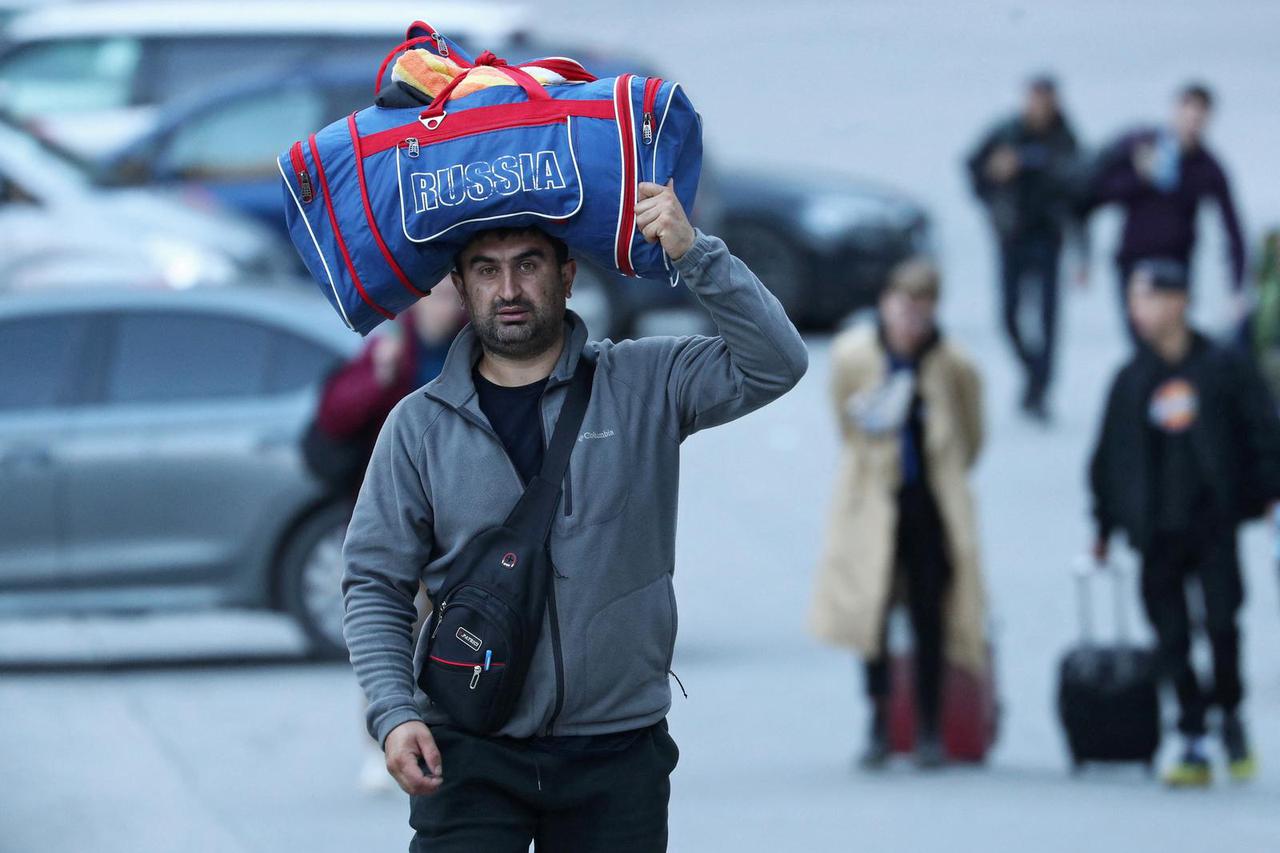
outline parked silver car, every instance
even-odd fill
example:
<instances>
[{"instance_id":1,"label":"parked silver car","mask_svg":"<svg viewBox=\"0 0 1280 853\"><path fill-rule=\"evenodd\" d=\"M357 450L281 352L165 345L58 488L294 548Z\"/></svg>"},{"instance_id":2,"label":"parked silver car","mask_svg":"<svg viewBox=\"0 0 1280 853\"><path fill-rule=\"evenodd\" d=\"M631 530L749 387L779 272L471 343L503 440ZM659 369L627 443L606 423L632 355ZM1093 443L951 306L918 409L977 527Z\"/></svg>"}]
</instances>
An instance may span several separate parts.
<instances>
[{"instance_id":1,"label":"parked silver car","mask_svg":"<svg viewBox=\"0 0 1280 853\"><path fill-rule=\"evenodd\" d=\"M341 652L340 548L350 508L330 496L305 467L299 443L313 415L320 379L360 347L360 339L341 326L324 300L309 294L234 288L176 291L98 289L0 297L0 614L173 609L223 606L275 608L295 615L319 654Z\"/></svg>"},{"instance_id":2,"label":"parked silver car","mask_svg":"<svg viewBox=\"0 0 1280 853\"><path fill-rule=\"evenodd\" d=\"M138 282L157 287L178 288L209 284L224 285L250 276L256 280L282 282L294 275L286 253L290 249L277 232L232 212L186 203L181 193L151 188L116 188L97 184L88 166L57 146L36 137L0 113L0 291L43 289L68 280L91 284Z\"/></svg>"}]
</instances>

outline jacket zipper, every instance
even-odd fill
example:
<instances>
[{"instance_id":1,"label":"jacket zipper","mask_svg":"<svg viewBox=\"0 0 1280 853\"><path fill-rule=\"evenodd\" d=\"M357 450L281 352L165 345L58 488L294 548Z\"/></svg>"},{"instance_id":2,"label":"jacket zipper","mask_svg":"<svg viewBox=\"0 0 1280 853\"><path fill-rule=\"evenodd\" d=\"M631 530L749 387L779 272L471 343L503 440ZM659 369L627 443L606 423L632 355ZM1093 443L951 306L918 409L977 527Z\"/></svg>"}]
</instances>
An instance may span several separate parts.
<instances>
[{"instance_id":1,"label":"jacket zipper","mask_svg":"<svg viewBox=\"0 0 1280 853\"><path fill-rule=\"evenodd\" d=\"M314 189L305 162L302 149L302 142L298 141L290 148L290 159L300 191L301 199L304 203L310 203L314 197Z\"/></svg>"},{"instance_id":2,"label":"jacket zipper","mask_svg":"<svg viewBox=\"0 0 1280 853\"><path fill-rule=\"evenodd\" d=\"M572 513L572 464L570 459L566 466L566 471L564 483L564 508L563 515L568 518Z\"/></svg>"},{"instance_id":3,"label":"jacket zipper","mask_svg":"<svg viewBox=\"0 0 1280 853\"><path fill-rule=\"evenodd\" d=\"M436 117L440 120L429 128L420 121L369 134L360 139L361 157L367 157L405 144L409 138L417 138L422 146L477 134L520 127L532 127L562 122L571 116L614 119L614 103L609 100L579 100L557 99L545 102L508 104L479 107L453 113L446 112Z\"/></svg>"},{"instance_id":4,"label":"jacket zipper","mask_svg":"<svg viewBox=\"0 0 1280 853\"><path fill-rule=\"evenodd\" d=\"M553 728L563 708L565 690L564 683L564 670L555 591L555 578L558 574L554 569L554 562L552 562L553 570L548 589L548 612L551 634L556 681L556 699L551 716L548 720L544 733L549 736L553 734ZM548 545L547 552L548 559L551 560L550 549Z\"/></svg>"},{"instance_id":5,"label":"jacket zipper","mask_svg":"<svg viewBox=\"0 0 1280 853\"><path fill-rule=\"evenodd\" d=\"M653 113L659 88L662 84L662 78L651 78L646 79L643 102L642 123L642 130L643 140L646 145L652 144L654 133L654 117Z\"/></svg>"},{"instance_id":6,"label":"jacket zipper","mask_svg":"<svg viewBox=\"0 0 1280 853\"><path fill-rule=\"evenodd\" d=\"M545 552L552 569L551 577L548 582L548 620L551 631L552 648L556 682L556 698L552 713L546 725L545 734L550 735L563 707L565 690L564 683L564 664L558 620L558 609L556 603L556 579L559 575L551 555L550 542L545 543ZM543 399L539 400L539 423L544 452L548 444L547 427L543 415ZM566 477L569 472L566 465ZM542 395L545 397L545 387Z\"/></svg>"}]
</instances>

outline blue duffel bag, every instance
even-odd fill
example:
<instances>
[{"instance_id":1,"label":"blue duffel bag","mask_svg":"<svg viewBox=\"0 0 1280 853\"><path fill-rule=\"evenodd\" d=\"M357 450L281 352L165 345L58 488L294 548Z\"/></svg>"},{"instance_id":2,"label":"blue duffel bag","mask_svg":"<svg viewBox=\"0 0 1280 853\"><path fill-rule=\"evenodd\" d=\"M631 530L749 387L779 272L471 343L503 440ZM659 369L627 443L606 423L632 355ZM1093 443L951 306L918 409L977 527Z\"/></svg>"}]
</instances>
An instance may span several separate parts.
<instances>
[{"instance_id":1,"label":"blue duffel bag","mask_svg":"<svg viewBox=\"0 0 1280 853\"><path fill-rule=\"evenodd\" d=\"M404 46L418 42L466 69L427 108L365 108L292 145L277 161L285 184L288 227L294 243L315 280L348 327L364 335L420 298L450 270L454 256L474 233L490 228L535 225L564 240L575 253L628 276L676 281L677 274L659 244L646 243L633 224L638 182L673 183L684 208L691 210L701 169L701 121L679 84L627 74L598 80L574 61L557 58L526 63L551 68L569 82L544 87L528 73L486 52L474 59L418 21ZM493 86L450 100L451 91L471 69L488 67L506 74L518 85Z\"/></svg>"}]
</instances>

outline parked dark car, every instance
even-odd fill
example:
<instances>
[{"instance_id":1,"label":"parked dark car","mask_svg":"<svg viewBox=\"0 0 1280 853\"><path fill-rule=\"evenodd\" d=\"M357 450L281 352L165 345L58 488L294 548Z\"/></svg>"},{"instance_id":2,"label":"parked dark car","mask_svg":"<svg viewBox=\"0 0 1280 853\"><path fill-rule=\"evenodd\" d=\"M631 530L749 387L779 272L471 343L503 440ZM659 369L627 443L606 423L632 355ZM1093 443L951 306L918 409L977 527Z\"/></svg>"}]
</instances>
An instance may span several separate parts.
<instances>
[{"instance_id":1,"label":"parked dark car","mask_svg":"<svg viewBox=\"0 0 1280 853\"><path fill-rule=\"evenodd\" d=\"M299 442L312 417L320 379L361 345L317 294L230 287L179 292L149 289L65 290L0 298L0 440L0 614L167 610L228 606L278 609L295 616L319 655L341 654L340 550L350 509L308 473Z\"/></svg>"}]
</instances>

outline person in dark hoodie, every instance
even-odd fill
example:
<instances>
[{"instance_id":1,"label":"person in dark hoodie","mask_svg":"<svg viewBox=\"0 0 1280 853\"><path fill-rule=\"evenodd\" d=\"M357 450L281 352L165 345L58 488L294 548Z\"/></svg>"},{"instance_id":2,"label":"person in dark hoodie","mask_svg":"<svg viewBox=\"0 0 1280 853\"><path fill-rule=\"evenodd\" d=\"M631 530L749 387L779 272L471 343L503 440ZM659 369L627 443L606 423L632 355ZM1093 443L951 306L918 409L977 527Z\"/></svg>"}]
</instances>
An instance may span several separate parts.
<instances>
[{"instance_id":1,"label":"person in dark hoodie","mask_svg":"<svg viewBox=\"0 0 1280 853\"><path fill-rule=\"evenodd\" d=\"M1245 304L1246 247L1228 180L1216 156L1205 146L1204 135L1213 108L1213 96L1206 86L1193 82L1179 93L1170 125L1164 128L1144 128L1127 134L1104 151L1094 172L1084 210L1088 212L1113 202L1124 210L1123 236L1115 258L1122 312L1126 311L1125 292L1135 263L1144 257L1166 257L1189 267L1196 239L1196 220L1200 203L1207 199L1216 203L1222 218L1230 254L1231 275L1235 291L1232 326L1243 320ZM1138 333L1129 322L1129 333L1136 342Z\"/></svg>"},{"instance_id":2,"label":"person in dark hoodie","mask_svg":"<svg viewBox=\"0 0 1280 853\"><path fill-rule=\"evenodd\" d=\"M1157 638L1160 673L1173 682L1180 708L1178 727L1186 742L1180 758L1167 769L1164 781L1173 786L1206 786L1212 779L1205 744L1207 707L1221 708L1221 734L1232 778L1247 779L1254 774L1254 761L1239 708L1243 695L1237 615L1244 596L1237 547L1237 527L1280 499L1280 424L1259 375L1245 354L1215 344L1187 324L1188 282L1185 266L1173 259L1146 259L1135 263L1128 289L1130 319L1139 337L1136 352L1118 373L1108 395L1103 423L1090 464L1090 480L1097 531L1093 553L1101 565L1107 560L1109 534L1120 529L1142 557L1141 588L1144 606ZM1206 694L1190 661L1192 625L1185 592L1191 581L1199 585L1204 601L1204 627L1213 652L1213 689Z\"/></svg>"},{"instance_id":3,"label":"person in dark hoodie","mask_svg":"<svg viewBox=\"0 0 1280 853\"><path fill-rule=\"evenodd\" d=\"M1059 103L1056 82L1046 75L1031 79L1021 112L996 124L984 136L965 162L973 191L987 211L999 247L1002 321L1013 349L1027 376L1020 405L1027 414L1042 421L1048 417L1047 397L1052 374L1057 325L1059 262L1065 236L1070 227L1077 174L1078 144ZM1028 292L1039 291L1038 329L1030 341L1026 335L1021 314Z\"/></svg>"}]
</instances>

